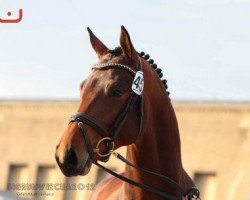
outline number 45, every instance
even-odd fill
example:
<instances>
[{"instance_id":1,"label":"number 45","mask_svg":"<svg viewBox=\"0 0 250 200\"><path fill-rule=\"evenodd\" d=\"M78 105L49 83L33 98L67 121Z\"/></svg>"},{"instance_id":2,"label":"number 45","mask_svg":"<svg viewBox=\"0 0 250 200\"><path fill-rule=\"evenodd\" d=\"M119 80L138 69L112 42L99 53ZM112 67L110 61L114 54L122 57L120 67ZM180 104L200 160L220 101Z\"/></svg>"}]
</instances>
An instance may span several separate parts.
<instances>
[{"instance_id":1,"label":"number 45","mask_svg":"<svg viewBox=\"0 0 250 200\"><path fill-rule=\"evenodd\" d=\"M143 90L144 84L143 76L143 72L139 71L138 71L135 76L134 81L133 79L132 89L136 94L141 95Z\"/></svg>"}]
</instances>

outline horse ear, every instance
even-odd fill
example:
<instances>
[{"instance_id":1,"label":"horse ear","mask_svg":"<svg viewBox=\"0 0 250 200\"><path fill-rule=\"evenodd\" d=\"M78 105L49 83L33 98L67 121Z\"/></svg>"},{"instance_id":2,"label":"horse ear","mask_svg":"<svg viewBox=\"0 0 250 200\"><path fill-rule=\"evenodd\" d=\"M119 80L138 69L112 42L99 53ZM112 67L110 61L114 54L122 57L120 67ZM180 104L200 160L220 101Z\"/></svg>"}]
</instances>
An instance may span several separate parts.
<instances>
[{"instance_id":1,"label":"horse ear","mask_svg":"<svg viewBox=\"0 0 250 200\"><path fill-rule=\"evenodd\" d=\"M121 26L120 43L122 49L124 54L128 56L131 59L135 61L136 59L137 61L138 55L135 49L134 48L132 43L128 32L125 28L124 26Z\"/></svg>"},{"instance_id":2,"label":"horse ear","mask_svg":"<svg viewBox=\"0 0 250 200\"><path fill-rule=\"evenodd\" d=\"M108 51L109 49L96 37L89 27L87 27L87 28L89 35L91 44L93 48L97 54L99 58L103 55L105 55Z\"/></svg>"}]
</instances>

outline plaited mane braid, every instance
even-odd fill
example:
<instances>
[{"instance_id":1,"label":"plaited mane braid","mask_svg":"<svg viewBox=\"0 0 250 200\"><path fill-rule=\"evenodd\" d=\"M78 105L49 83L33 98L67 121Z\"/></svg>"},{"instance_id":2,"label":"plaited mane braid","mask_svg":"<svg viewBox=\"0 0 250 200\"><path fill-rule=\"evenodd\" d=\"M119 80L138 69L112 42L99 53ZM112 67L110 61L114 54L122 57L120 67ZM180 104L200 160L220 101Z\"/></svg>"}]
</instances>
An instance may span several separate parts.
<instances>
[{"instance_id":1,"label":"plaited mane braid","mask_svg":"<svg viewBox=\"0 0 250 200\"><path fill-rule=\"evenodd\" d=\"M145 54L142 50L142 52L138 53L139 56L147 61L150 65L156 72L161 80L167 91L168 88L167 81L166 79L162 79L163 76L162 69L158 68L157 64L155 64L153 59L150 59L150 58L149 54ZM116 47L115 49L107 51L109 52L107 53L110 53L115 56L118 56L122 54L122 51L121 47ZM168 96L170 94L168 90L167 92Z\"/></svg>"},{"instance_id":2,"label":"plaited mane braid","mask_svg":"<svg viewBox=\"0 0 250 200\"><path fill-rule=\"evenodd\" d=\"M153 59L150 59L150 58L149 54L145 54L145 52L141 51L143 52L138 53L139 56L147 61L150 65L156 72L164 85L167 91L168 88L167 81L166 79L161 79L163 76L162 69L158 68L157 65L158 64L155 64ZM168 90L167 92L168 96L170 93Z\"/></svg>"},{"instance_id":3,"label":"plaited mane braid","mask_svg":"<svg viewBox=\"0 0 250 200\"><path fill-rule=\"evenodd\" d=\"M121 47L116 47L116 48L112 50L108 50L108 53L110 53L115 56L117 56L121 55L122 51Z\"/></svg>"}]
</instances>

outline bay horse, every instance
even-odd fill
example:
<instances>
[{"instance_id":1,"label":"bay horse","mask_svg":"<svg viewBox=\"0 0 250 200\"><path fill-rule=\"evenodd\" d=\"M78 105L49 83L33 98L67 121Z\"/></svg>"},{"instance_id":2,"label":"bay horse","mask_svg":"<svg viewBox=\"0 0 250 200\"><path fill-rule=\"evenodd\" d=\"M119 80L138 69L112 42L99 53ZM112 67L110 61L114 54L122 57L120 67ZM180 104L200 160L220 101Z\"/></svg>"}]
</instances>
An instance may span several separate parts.
<instances>
[{"instance_id":1,"label":"bay horse","mask_svg":"<svg viewBox=\"0 0 250 200\"><path fill-rule=\"evenodd\" d=\"M111 50L96 37L92 31L88 28L91 44L98 57L98 62L93 66L90 75L80 84L80 102L77 113L73 115L56 149L55 158L62 172L66 176L87 175L93 163L115 176L105 180L96 186L90 200L116 200L120 199L133 200L148 200L173 199L177 200L188 199L199 199L199 191L195 188L191 179L185 171L182 165L181 154L181 144L176 116L167 89L167 81L162 79L162 72L148 55L143 52L139 53L135 50L127 30L122 25L120 37L120 47ZM126 164L125 173L118 174L104 167L100 162L107 162L112 153ZM113 151L122 146L127 146L127 152L126 159Z\"/></svg>"}]
</instances>

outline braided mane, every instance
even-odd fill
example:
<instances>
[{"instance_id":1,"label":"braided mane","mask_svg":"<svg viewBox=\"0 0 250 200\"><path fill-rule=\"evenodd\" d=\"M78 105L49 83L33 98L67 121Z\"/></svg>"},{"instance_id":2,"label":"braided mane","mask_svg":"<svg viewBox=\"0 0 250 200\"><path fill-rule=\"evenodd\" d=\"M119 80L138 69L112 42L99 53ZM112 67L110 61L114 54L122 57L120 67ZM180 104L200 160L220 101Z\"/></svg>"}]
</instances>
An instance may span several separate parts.
<instances>
[{"instance_id":1,"label":"braided mane","mask_svg":"<svg viewBox=\"0 0 250 200\"><path fill-rule=\"evenodd\" d=\"M158 75L165 87L167 92L168 96L170 94L169 91L167 91L168 88L167 81L166 79L163 79L163 76L162 69L158 68L157 64L155 64L153 59L150 59L150 58L149 54L145 54L145 52L141 51L143 52L138 53L138 55L149 63L150 65L155 71ZM115 49L107 51L109 52L107 53L110 53L115 56L117 56L121 55L122 51L121 47L116 47Z\"/></svg>"},{"instance_id":2,"label":"braided mane","mask_svg":"<svg viewBox=\"0 0 250 200\"><path fill-rule=\"evenodd\" d=\"M167 91L168 87L167 85L167 81L166 79L162 79L163 76L162 69L158 68L157 65L158 64L155 64L153 59L150 59L150 58L149 54L145 54L145 52L141 51L143 52L138 53L139 56L147 61L150 65L155 71L158 75L164 85ZM168 90L167 92L168 96L170 93Z\"/></svg>"}]
</instances>

